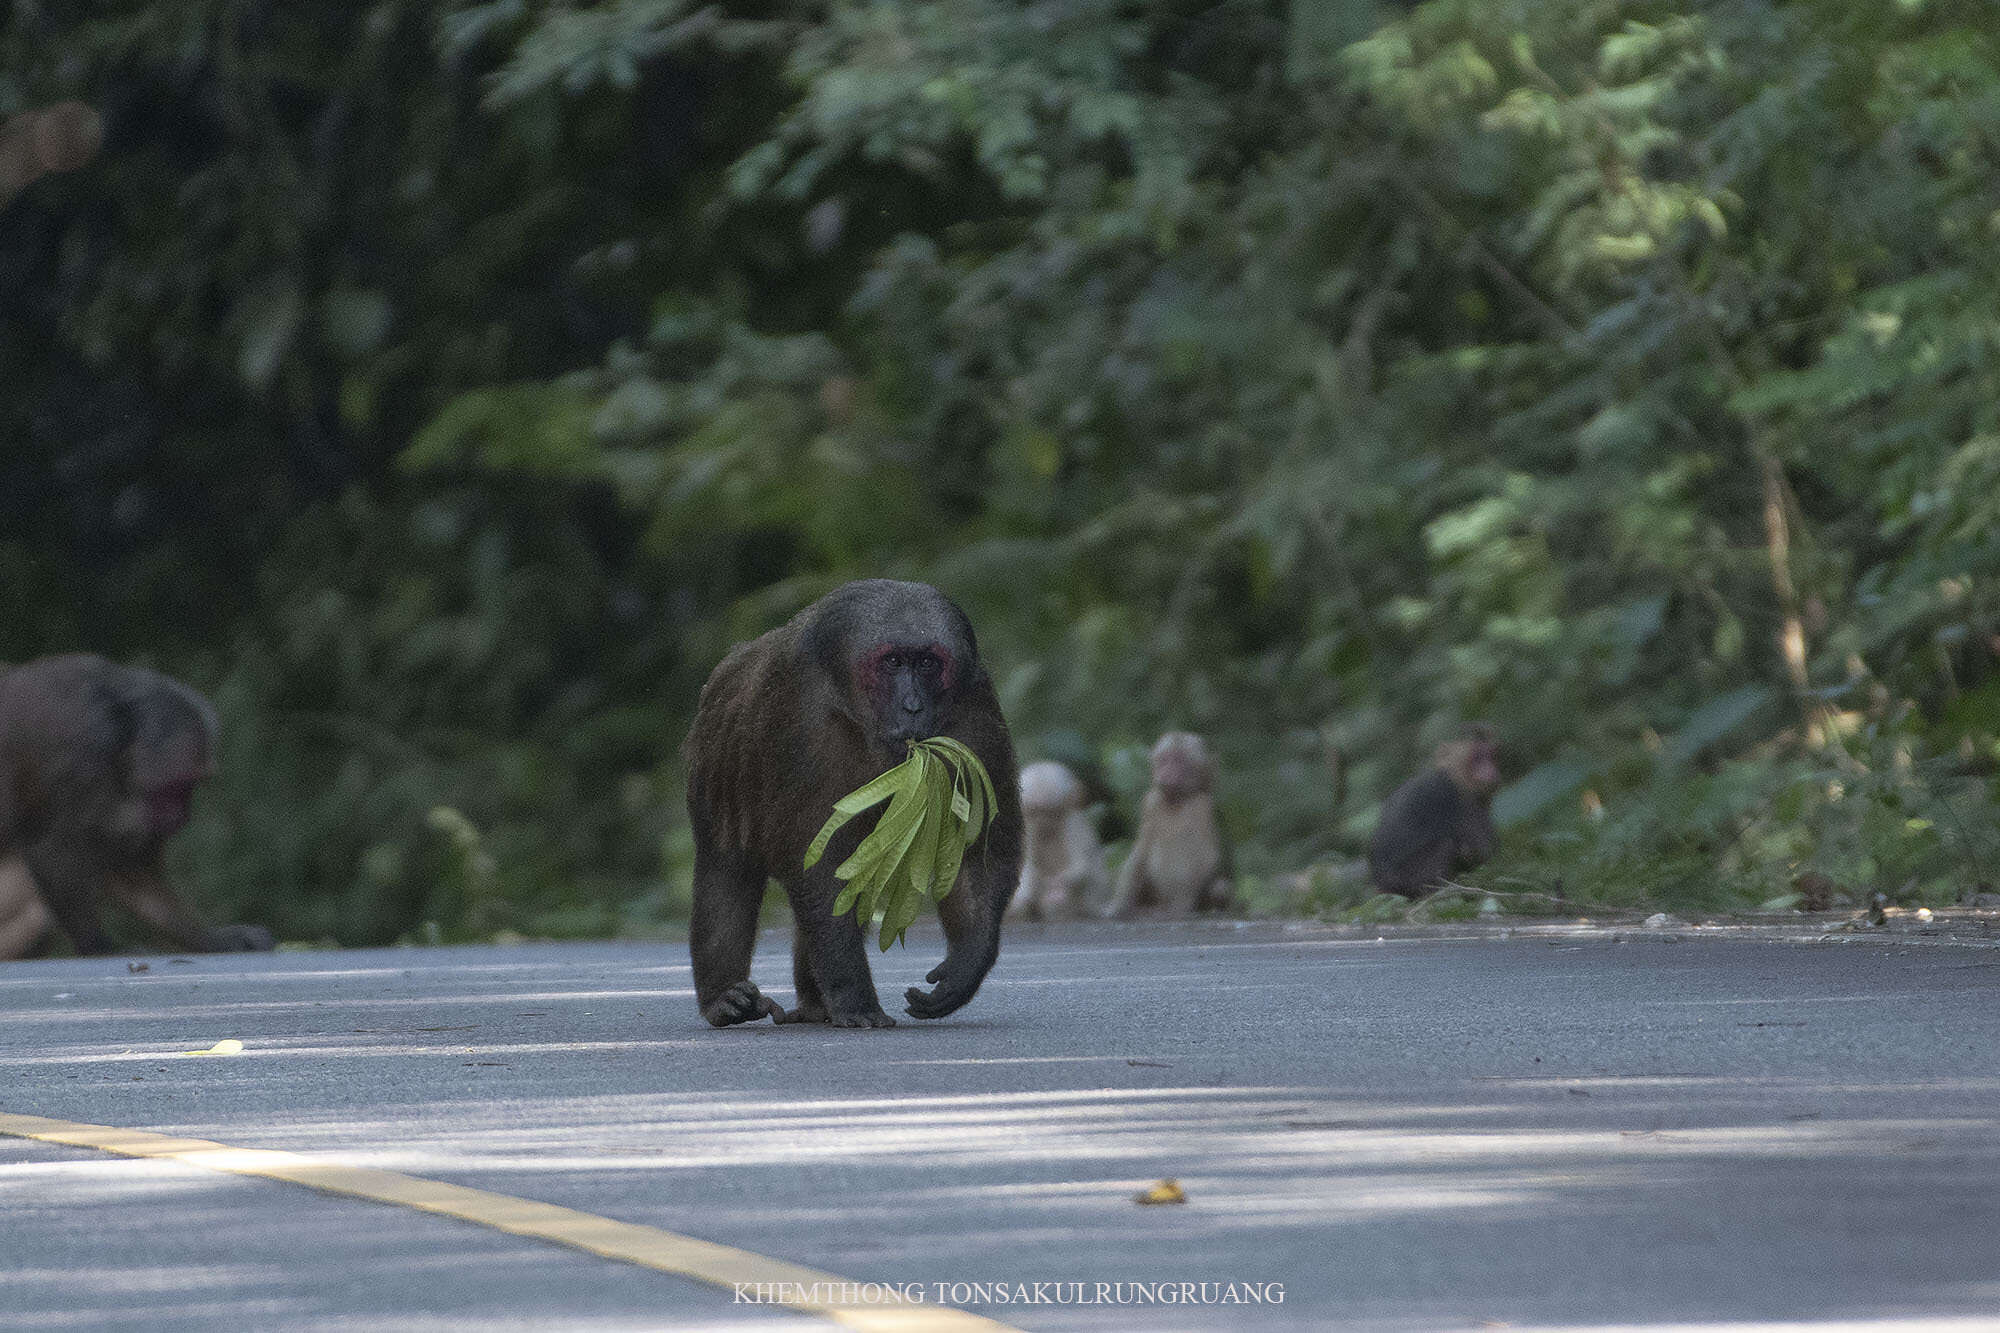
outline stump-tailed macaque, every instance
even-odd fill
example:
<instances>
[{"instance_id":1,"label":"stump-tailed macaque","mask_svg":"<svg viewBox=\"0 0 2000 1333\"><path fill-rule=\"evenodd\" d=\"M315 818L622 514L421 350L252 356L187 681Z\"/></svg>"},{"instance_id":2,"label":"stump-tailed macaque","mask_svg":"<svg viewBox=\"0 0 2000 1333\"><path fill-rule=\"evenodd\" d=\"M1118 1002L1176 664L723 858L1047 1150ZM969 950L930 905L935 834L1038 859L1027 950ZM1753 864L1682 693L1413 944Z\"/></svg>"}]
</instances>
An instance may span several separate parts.
<instances>
[{"instance_id":1,"label":"stump-tailed macaque","mask_svg":"<svg viewBox=\"0 0 2000 1333\"><path fill-rule=\"evenodd\" d=\"M1088 795L1083 783L1066 765L1044 760L1021 768L1020 795L1025 826L1026 846L1021 879L1008 914L1033 919L1070 919L1082 916L1107 889L1102 847L1087 809Z\"/></svg>"},{"instance_id":2,"label":"stump-tailed macaque","mask_svg":"<svg viewBox=\"0 0 2000 1333\"><path fill-rule=\"evenodd\" d=\"M1021 873L1022 823L1012 742L967 617L939 591L924 584L869 579L842 586L758 639L735 647L705 684L687 745L688 805L695 846L691 948L699 1012L715 1027L771 1018L848 1027L892 1027L878 1000L866 952L863 923L831 911L842 884L832 874L878 821L881 806L843 825L810 872L801 868L807 848L840 799L906 759L908 741L947 735L967 745L985 765L998 799L992 822L966 853L957 883L936 906L947 942L946 958L926 978L935 988L906 990L907 1013L925 1019L946 1016L971 999L998 956L1001 920ZM793 908L795 1007L787 1012L749 979L759 909L770 877L780 882Z\"/></svg>"},{"instance_id":3,"label":"stump-tailed macaque","mask_svg":"<svg viewBox=\"0 0 2000 1333\"><path fill-rule=\"evenodd\" d=\"M1120 919L1143 915L1183 915L1195 912L1225 910L1232 905L1234 889L1227 848L1222 838L1213 800L1214 767L1204 740L1190 732L1171 732L1160 737L1149 754L1153 782L1142 803L1140 826L1132 849L1119 874L1106 916Z\"/></svg>"},{"instance_id":4,"label":"stump-tailed macaque","mask_svg":"<svg viewBox=\"0 0 2000 1333\"><path fill-rule=\"evenodd\" d=\"M1495 729L1481 722L1465 724L1454 738L1438 745L1433 766L1404 783L1385 800L1369 849L1369 874L1378 891L1419 898L1452 875L1482 863L1492 855L1498 841L1490 815L1491 798L1499 783L1498 750Z\"/></svg>"},{"instance_id":5,"label":"stump-tailed macaque","mask_svg":"<svg viewBox=\"0 0 2000 1333\"><path fill-rule=\"evenodd\" d=\"M150 670L119 665L92 655L51 656L0 672L0 959L31 953L51 924L61 927L81 955L104 954L115 949L100 920L100 904L112 899L181 948L202 952L272 949L272 934L258 925L204 926L187 907L161 871L161 849L189 821L194 788L212 773L217 720L209 703L189 686Z\"/></svg>"}]
</instances>

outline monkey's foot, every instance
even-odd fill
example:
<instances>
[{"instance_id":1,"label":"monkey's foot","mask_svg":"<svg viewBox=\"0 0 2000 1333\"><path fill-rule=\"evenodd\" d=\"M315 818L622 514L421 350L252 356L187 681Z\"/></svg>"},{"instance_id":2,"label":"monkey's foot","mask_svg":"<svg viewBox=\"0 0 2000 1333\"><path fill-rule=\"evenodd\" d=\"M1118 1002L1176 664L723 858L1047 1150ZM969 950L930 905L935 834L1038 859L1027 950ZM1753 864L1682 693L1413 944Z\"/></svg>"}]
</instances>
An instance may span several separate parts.
<instances>
[{"instance_id":1,"label":"monkey's foot","mask_svg":"<svg viewBox=\"0 0 2000 1333\"><path fill-rule=\"evenodd\" d=\"M896 1026L895 1020L878 1008L871 1011L864 1011L830 1014L827 1020L831 1026L842 1028L886 1028Z\"/></svg>"},{"instance_id":2,"label":"monkey's foot","mask_svg":"<svg viewBox=\"0 0 2000 1333\"><path fill-rule=\"evenodd\" d=\"M768 1015L776 1021L783 1021L784 1010L777 1002L763 995L752 981L745 979L734 984L713 1000L701 1008L702 1015L712 1026L721 1027L753 1021Z\"/></svg>"},{"instance_id":3,"label":"monkey's foot","mask_svg":"<svg viewBox=\"0 0 2000 1333\"><path fill-rule=\"evenodd\" d=\"M823 1024L829 1022L829 1013L822 1006L802 1004L798 1007L777 1016L775 1021L785 1024L810 1023Z\"/></svg>"}]
</instances>

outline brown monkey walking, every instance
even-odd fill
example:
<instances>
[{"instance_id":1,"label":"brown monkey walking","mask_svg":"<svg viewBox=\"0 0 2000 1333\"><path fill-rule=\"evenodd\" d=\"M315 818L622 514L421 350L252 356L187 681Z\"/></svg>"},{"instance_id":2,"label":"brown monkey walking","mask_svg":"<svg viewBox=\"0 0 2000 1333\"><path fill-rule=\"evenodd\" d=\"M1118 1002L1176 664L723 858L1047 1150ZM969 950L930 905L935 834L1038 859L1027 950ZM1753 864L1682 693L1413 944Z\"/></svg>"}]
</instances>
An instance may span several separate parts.
<instances>
[{"instance_id":1,"label":"brown monkey walking","mask_svg":"<svg viewBox=\"0 0 2000 1333\"><path fill-rule=\"evenodd\" d=\"M1226 910L1232 903L1234 890L1228 855L1216 817L1213 795L1214 766L1203 738L1187 731L1163 734L1150 753L1153 783L1143 801L1140 826L1132 849L1119 874L1106 916L1120 919L1148 913L1182 915L1195 912Z\"/></svg>"},{"instance_id":2,"label":"brown monkey walking","mask_svg":"<svg viewBox=\"0 0 2000 1333\"><path fill-rule=\"evenodd\" d=\"M822 1022L844 1027L892 1027L878 1000L860 922L831 912L841 885L832 874L879 820L879 807L848 821L810 872L802 869L805 851L838 800L907 758L907 741L947 735L967 745L987 767L999 805L983 837L968 849L957 884L936 906L947 940L946 958L926 976L934 989L906 991L907 1012L918 1018L941 1018L971 1000L998 955L1001 918L1019 878L1023 829L1011 739L966 616L942 594L925 584L870 579L842 586L759 639L735 647L705 684L688 743L688 807L696 846L690 945L699 1011L715 1027L770 1017L779 1022ZM766 878L778 879L793 908L795 1008L787 1012L748 979Z\"/></svg>"},{"instance_id":3,"label":"brown monkey walking","mask_svg":"<svg viewBox=\"0 0 2000 1333\"><path fill-rule=\"evenodd\" d=\"M1008 914L1035 919L1060 919L1080 916L1093 897L1102 897L1106 884L1102 848L1086 808L1088 797L1082 781L1067 766L1048 760L1026 765L1019 776L1026 842L1021 879Z\"/></svg>"},{"instance_id":4,"label":"brown monkey walking","mask_svg":"<svg viewBox=\"0 0 2000 1333\"><path fill-rule=\"evenodd\" d=\"M82 955L110 953L115 949L100 920L100 905L108 895L181 948L203 951L271 949L271 933L256 925L205 926L188 909L161 870L163 844L189 821L194 787L212 773L216 720L209 702L189 686L150 670L119 665L93 655L50 656L0 673L0 960L31 953L52 923L61 927Z\"/></svg>"},{"instance_id":5,"label":"brown monkey walking","mask_svg":"<svg viewBox=\"0 0 2000 1333\"><path fill-rule=\"evenodd\" d=\"M1399 786L1384 803L1369 849L1370 877L1380 891L1416 899L1452 875L1486 861L1498 845L1490 814L1491 797L1499 784L1497 734L1489 724L1469 723L1436 750L1433 766Z\"/></svg>"}]
</instances>

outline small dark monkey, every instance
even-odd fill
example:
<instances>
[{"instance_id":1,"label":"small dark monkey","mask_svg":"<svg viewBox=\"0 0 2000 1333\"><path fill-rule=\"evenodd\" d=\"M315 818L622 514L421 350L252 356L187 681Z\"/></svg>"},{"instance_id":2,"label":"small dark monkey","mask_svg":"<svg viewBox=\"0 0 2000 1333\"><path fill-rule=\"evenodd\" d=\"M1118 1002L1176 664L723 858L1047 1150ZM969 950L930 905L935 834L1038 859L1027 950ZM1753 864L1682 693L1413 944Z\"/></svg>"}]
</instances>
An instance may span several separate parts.
<instances>
[{"instance_id":1,"label":"small dark monkey","mask_svg":"<svg viewBox=\"0 0 2000 1333\"><path fill-rule=\"evenodd\" d=\"M163 875L160 862L163 845L189 821L194 788L214 771L215 712L196 690L158 673L77 654L48 657L0 673L0 958L21 957L34 949L52 921L68 934L79 954L103 954L115 950L100 921L99 906L108 895L181 948L203 951L272 949L271 933L255 925L207 926L198 921Z\"/></svg>"},{"instance_id":2,"label":"small dark monkey","mask_svg":"<svg viewBox=\"0 0 2000 1333\"><path fill-rule=\"evenodd\" d=\"M1416 899L1451 876L1486 861L1494 851L1498 840L1490 815L1491 796L1500 783L1495 729L1485 723L1470 723L1437 748L1433 766L1400 786L1385 802L1368 851L1370 876L1378 890Z\"/></svg>"},{"instance_id":3,"label":"small dark monkey","mask_svg":"<svg viewBox=\"0 0 2000 1333\"><path fill-rule=\"evenodd\" d=\"M1124 918L1151 913L1183 915L1194 912L1226 910L1232 903L1234 890L1228 855L1216 817L1213 795L1214 769L1205 741L1191 732L1171 732L1160 737L1150 754L1153 783L1142 803L1140 827L1130 854L1120 871L1106 917Z\"/></svg>"},{"instance_id":4,"label":"small dark monkey","mask_svg":"<svg viewBox=\"0 0 2000 1333\"><path fill-rule=\"evenodd\" d=\"M1010 736L966 616L941 593L925 584L868 580L847 584L801 611L788 623L732 650L706 683L687 744L688 804L695 846L691 947L698 1008L711 1025L724 1026L768 1016L779 1022L820 1022L845 1027L892 1027L880 1005L867 958L863 924L831 910L842 884L832 874L880 818L881 807L848 821L810 872L802 868L805 851L838 800L906 759L908 741L949 735L971 748L988 770L998 802L991 825L967 851L957 885L937 904L947 943L947 956L926 978L935 989L906 991L907 1012L918 1018L942 1018L971 999L998 956L1001 918L1020 877L1023 826ZM779 880L793 909L795 1008L787 1012L748 978L766 878Z\"/></svg>"}]
</instances>

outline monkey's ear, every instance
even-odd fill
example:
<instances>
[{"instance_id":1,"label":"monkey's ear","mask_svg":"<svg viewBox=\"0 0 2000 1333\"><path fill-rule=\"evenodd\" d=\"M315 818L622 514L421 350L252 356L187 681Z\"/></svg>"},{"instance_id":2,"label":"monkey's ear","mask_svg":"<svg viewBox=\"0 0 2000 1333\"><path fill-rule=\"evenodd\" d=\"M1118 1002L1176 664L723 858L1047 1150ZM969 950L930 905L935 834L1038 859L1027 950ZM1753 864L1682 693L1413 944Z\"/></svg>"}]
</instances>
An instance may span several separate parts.
<instances>
[{"instance_id":1,"label":"monkey's ear","mask_svg":"<svg viewBox=\"0 0 2000 1333\"><path fill-rule=\"evenodd\" d=\"M979 658L979 652L975 633L969 618L955 602L947 597L945 601L971 661L976 664Z\"/></svg>"},{"instance_id":2,"label":"monkey's ear","mask_svg":"<svg viewBox=\"0 0 2000 1333\"><path fill-rule=\"evenodd\" d=\"M807 627L804 637L803 650L809 661L818 666L836 679L845 683L850 666L845 660L845 636L833 624L834 617L822 613L814 617Z\"/></svg>"}]
</instances>

